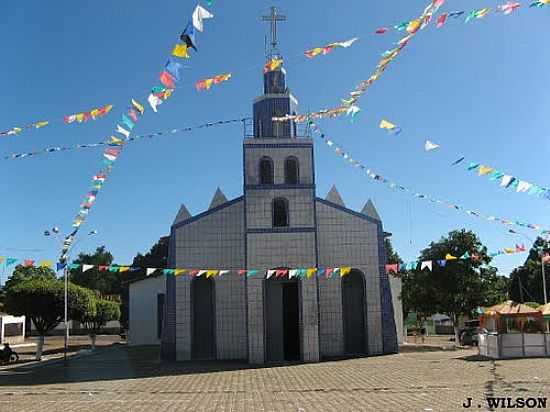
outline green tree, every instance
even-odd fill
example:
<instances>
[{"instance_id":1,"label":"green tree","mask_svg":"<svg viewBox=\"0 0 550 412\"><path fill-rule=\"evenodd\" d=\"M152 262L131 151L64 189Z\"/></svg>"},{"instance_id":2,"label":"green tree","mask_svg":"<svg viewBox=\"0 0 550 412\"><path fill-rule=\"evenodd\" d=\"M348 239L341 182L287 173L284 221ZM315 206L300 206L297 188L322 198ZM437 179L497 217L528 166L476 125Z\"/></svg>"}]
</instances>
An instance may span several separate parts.
<instances>
[{"instance_id":1,"label":"green tree","mask_svg":"<svg viewBox=\"0 0 550 412\"><path fill-rule=\"evenodd\" d=\"M410 273L406 282L407 292L407 304L413 309L427 316L437 313L443 313L451 318L455 326L455 340L458 344L458 323L460 317L466 315L471 316L475 314L478 307L496 303L495 300L500 299L506 288L502 279L498 278L495 268L484 266L489 264L491 259L487 254L487 250L475 233L463 229L453 231L436 242L432 242L429 247L423 250L420 255L419 261L434 261L432 271L424 270L415 270ZM466 252L474 259L460 259L452 261L446 261L442 267L436 261L444 260L447 254L457 257L463 256Z\"/></svg>"},{"instance_id":2,"label":"green tree","mask_svg":"<svg viewBox=\"0 0 550 412\"><path fill-rule=\"evenodd\" d=\"M105 246L97 247L95 252L90 254L86 253L80 253L77 258L73 263L80 264L94 265L95 267L84 272L80 269L74 269L70 271L70 280L74 283L96 291L103 295L120 295L122 290L121 279L118 272L103 271L99 271L97 267L102 265L107 266L111 265L114 259L112 254L107 250Z\"/></svg>"},{"instance_id":3,"label":"green tree","mask_svg":"<svg viewBox=\"0 0 550 412\"><path fill-rule=\"evenodd\" d=\"M513 270L510 276L510 295L511 299L517 302L522 302L529 300L542 303L544 300L544 296L542 278L541 255L550 253L550 242L542 238L538 237L531 248L528 256L523 265ZM550 296L550 282L547 282L547 295ZM545 268L548 276L550 269L547 263Z\"/></svg>"},{"instance_id":4,"label":"green tree","mask_svg":"<svg viewBox=\"0 0 550 412\"><path fill-rule=\"evenodd\" d=\"M103 299L96 299L95 304L95 312L87 312L80 320L91 339L92 345L92 349L95 349L96 337L104 326L110 321L119 320L121 315L119 303Z\"/></svg>"},{"instance_id":5,"label":"green tree","mask_svg":"<svg viewBox=\"0 0 550 412\"><path fill-rule=\"evenodd\" d=\"M56 275L54 271L50 268L42 267L26 266L18 265L15 269L12 274L5 283L3 288L6 293L8 289L13 287L23 281L32 278L36 278L55 279Z\"/></svg>"},{"instance_id":6,"label":"green tree","mask_svg":"<svg viewBox=\"0 0 550 412\"><path fill-rule=\"evenodd\" d=\"M19 282L9 288L6 292L6 309L11 313L17 316L23 315L32 320L39 335L36 356L37 360L41 360L45 336L59 324L64 319L64 285L63 281L46 277L30 277ZM69 283L68 288L68 314L70 319L79 319L95 312L95 301L93 293L89 290Z\"/></svg>"}]
</instances>

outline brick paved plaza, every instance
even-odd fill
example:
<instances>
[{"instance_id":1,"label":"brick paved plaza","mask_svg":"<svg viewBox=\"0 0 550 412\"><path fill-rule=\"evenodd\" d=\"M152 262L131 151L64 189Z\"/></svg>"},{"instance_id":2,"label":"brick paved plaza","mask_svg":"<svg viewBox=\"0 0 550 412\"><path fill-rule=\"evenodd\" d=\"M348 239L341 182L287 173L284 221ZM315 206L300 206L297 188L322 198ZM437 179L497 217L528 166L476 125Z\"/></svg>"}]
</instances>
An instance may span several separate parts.
<instances>
[{"instance_id":1,"label":"brick paved plaza","mask_svg":"<svg viewBox=\"0 0 550 412\"><path fill-rule=\"evenodd\" d=\"M316 363L254 368L239 363L209 363L200 365L160 363L155 348L127 348L124 344L99 348L95 354L73 359L66 369L59 363L36 366L32 364L17 365L0 370L0 411L22 412L77 411L147 411L305 411L442 411L463 410L462 403L469 397L473 398L473 410L488 410L483 402L481 409L476 406L487 396L508 396L537 397L550 395L550 359L531 359L500 361L478 360L475 350L423 352L407 352L396 355Z\"/></svg>"}]
</instances>

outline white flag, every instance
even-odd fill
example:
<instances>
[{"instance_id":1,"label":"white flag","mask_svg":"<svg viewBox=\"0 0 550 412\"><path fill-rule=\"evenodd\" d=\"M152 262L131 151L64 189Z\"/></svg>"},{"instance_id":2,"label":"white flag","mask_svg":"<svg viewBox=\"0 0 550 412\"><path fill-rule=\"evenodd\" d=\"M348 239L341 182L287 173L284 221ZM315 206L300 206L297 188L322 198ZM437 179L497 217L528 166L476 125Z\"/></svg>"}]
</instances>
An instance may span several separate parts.
<instances>
[{"instance_id":1,"label":"white flag","mask_svg":"<svg viewBox=\"0 0 550 412\"><path fill-rule=\"evenodd\" d=\"M130 134L131 133L127 130L123 128L119 125L117 123L117 132L123 135L127 138L129 138Z\"/></svg>"},{"instance_id":2,"label":"white flag","mask_svg":"<svg viewBox=\"0 0 550 412\"><path fill-rule=\"evenodd\" d=\"M86 271L91 269L95 266L93 265L91 265L83 264L82 267L82 272L86 272Z\"/></svg>"},{"instance_id":3,"label":"white flag","mask_svg":"<svg viewBox=\"0 0 550 412\"><path fill-rule=\"evenodd\" d=\"M509 175L505 175L502 177L501 186L504 187L505 187L509 185L513 178L514 177Z\"/></svg>"},{"instance_id":4,"label":"white flag","mask_svg":"<svg viewBox=\"0 0 550 412\"><path fill-rule=\"evenodd\" d=\"M425 144L425 151L431 151L439 148L441 146L439 145L434 143L429 140L427 140Z\"/></svg>"},{"instance_id":5,"label":"white flag","mask_svg":"<svg viewBox=\"0 0 550 412\"><path fill-rule=\"evenodd\" d=\"M520 180L517 188L517 192L527 192L533 185L530 183L523 181Z\"/></svg>"},{"instance_id":6,"label":"white flag","mask_svg":"<svg viewBox=\"0 0 550 412\"><path fill-rule=\"evenodd\" d=\"M349 40L342 42L340 42L336 43L342 47L346 48L350 47L353 43L357 41L359 38L356 37Z\"/></svg>"},{"instance_id":7,"label":"white flag","mask_svg":"<svg viewBox=\"0 0 550 412\"><path fill-rule=\"evenodd\" d=\"M198 275L197 273L197 277L203 276L202 275L207 273L209 271L205 270L199 270Z\"/></svg>"},{"instance_id":8,"label":"white flag","mask_svg":"<svg viewBox=\"0 0 550 412\"><path fill-rule=\"evenodd\" d=\"M428 268L428 270L432 271L432 261L423 261L421 264L420 270L423 270L424 268Z\"/></svg>"},{"instance_id":9,"label":"white flag","mask_svg":"<svg viewBox=\"0 0 550 412\"><path fill-rule=\"evenodd\" d=\"M226 274L230 272L229 270L220 270L219 272L219 276L225 275Z\"/></svg>"},{"instance_id":10,"label":"white flag","mask_svg":"<svg viewBox=\"0 0 550 412\"><path fill-rule=\"evenodd\" d=\"M153 94L150 94L147 99L152 109L156 114L157 110L157 105L158 107L161 103L162 105L162 100Z\"/></svg>"},{"instance_id":11,"label":"white flag","mask_svg":"<svg viewBox=\"0 0 550 412\"><path fill-rule=\"evenodd\" d=\"M297 271L297 269L293 269L289 270L289 279L294 278L292 277L296 277Z\"/></svg>"},{"instance_id":12,"label":"white flag","mask_svg":"<svg viewBox=\"0 0 550 412\"><path fill-rule=\"evenodd\" d=\"M149 276L157 270L157 268L147 268L146 271L146 276Z\"/></svg>"},{"instance_id":13,"label":"white flag","mask_svg":"<svg viewBox=\"0 0 550 412\"><path fill-rule=\"evenodd\" d=\"M197 5L192 15L193 26L199 31L202 32L203 30L203 19L209 19L214 17L214 15L212 14L207 10L201 6Z\"/></svg>"},{"instance_id":14,"label":"white flag","mask_svg":"<svg viewBox=\"0 0 550 412\"><path fill-rule=\"evenodd\" d=\"M276 272L275 270L268 270L267 273L266 279L268 279L273 276Z\"/></svg>"}]
</instances>

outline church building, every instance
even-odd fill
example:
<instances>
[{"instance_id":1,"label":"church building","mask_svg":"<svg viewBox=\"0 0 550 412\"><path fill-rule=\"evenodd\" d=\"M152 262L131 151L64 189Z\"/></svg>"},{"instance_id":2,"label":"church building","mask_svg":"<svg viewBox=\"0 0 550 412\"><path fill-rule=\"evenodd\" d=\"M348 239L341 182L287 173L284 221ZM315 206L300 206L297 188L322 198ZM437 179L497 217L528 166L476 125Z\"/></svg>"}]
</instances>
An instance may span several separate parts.
<instances>
[{"instance_id":1,"label":"church building","mask_svg":"<svg viewBox=\"0 0 550 412\"><path fill-rule=\"evenodd\" d=\"M398 347L390 282L384 268L386 260L382 222L372 202L368 200L361 212L347 209L334 185L325 199L316 196L314 144L309 136L300 136L293 122L272 122L273 117L297 113L298 102L286 86L286 71L281 67L263 74L263 95L253 101L253 134L243 140L243 195L229 201L218 188L207 211L192 217L183 204L171 227L170 238L169 267L225 269L231 272L218 277L167 276L164 319L161 346L162 358L180 361L210 359L224 360L237 359L256 364L289 360L313 362L332 357L397 353ZM310 278L266 277L261 275L249 277L238 274L243 269L271 270L284 268L339 267L353 267L348 276L314 276Z\"/></svg>"}]
</instances>

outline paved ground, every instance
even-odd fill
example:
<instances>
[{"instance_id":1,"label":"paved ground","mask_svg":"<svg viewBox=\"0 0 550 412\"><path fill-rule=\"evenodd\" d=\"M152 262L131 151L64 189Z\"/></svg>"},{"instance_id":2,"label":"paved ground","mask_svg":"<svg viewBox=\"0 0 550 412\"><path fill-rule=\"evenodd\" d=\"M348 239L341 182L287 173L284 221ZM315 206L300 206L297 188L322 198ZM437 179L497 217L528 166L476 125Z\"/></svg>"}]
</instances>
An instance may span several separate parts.
<instances>
[{"instance_id":1,"label":"paved ground","mask_svg":"<svg viewBox=\"0 0 550 412\"><path fill-rule=\"evenodd\" d=\"M469 397L473 398L473 410L487 410L483 401L486 396L540 397L550 396L550 359L532 359L501 361L481 361L475 355L475 350L407 352L397 355L325 362L316 364L301 364L264 368L254 368L238 363L214 363L197 365L181 364L164 364L159 361L156 348L131 348L116 344L109 347L100 347L95 354L71 360L69 366L65 368L59 363L48 365L25 364L0 370L0 411L20 412L81 411L147 411L305 411L444 411L463 410L462 403Z\"/></svg>"}]
</instances>

